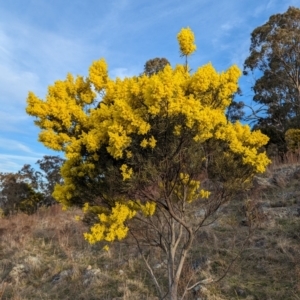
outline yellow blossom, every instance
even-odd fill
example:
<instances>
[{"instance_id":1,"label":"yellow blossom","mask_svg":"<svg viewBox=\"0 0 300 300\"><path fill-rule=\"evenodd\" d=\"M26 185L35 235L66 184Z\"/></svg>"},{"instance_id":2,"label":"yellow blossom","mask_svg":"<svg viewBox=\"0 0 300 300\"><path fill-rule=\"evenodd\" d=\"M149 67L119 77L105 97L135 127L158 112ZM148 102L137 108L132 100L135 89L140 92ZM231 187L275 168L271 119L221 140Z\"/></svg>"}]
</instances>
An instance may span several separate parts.
<instances>
[{"instance_id":1,"label":"yellow blossom","mask_svg":"<svg viewBox=\"0 0 300 300\"><path fill-rule=\"evenodd\" d=\"M203 198L209 198L209 197L211 193L208 191L201 189L200 193L200 197Z\"/></svg>"},{"instance_id":2,"label":"yellow blossom","mask_svg":"<svg viewBox=\"0 0 300 300\"><path fill-rule=\"evenodd\" d=\"M140 145L142 148L146 148L148 144L148 143L147 139L144 138L140 144Z\"/></svg>"},{"instance_id":3,"label":"yellow blossom","mask_svg":"<svg viewBox=\"0 0 300 300\"><path fill-rule=\"evenodd\" d=\"M182 28L180 32L178 33L177 38L179 43L181 55L186 56L188 56L192 54L196 49L194 33L192 31L189 27L185 28Z\"/></svg>"},{"instance_id":4,"label":"yellow blossom","mask_svg":"<svg viewBox=\"0 0 300 300\"><path fill-rule=\"evenodd\" d=\"M149 140L148 145L151 146L149 147L153 149L154 148L155 148L157 140L156 142L156 140L152 135Z\"/></svg>"},{"instance_id":5,"label":"yellow blossom","mask_svg":"<svg viewBox=\"0 0 300 300\"><path fill-rule=\"evenodd\" d=\"M182 126L180 125L176 125L174 129L174 135L178 135L177 136L181 134Z\"/></svg>"},{"instance_id":6,"label":"yellow blossom","mask_svg":"<svg viewBox=\"0 0 300 300\"><path fill-rule=\"evenodd\" d=\"M115 206L112 209L111 213L104 218L103 214L98 217L101 223L97 223L92 226L89 233L84 234L85 239L89 241L92 245L98 241L104 240L110 242L116 240L120 240L125 238L128 232L128 227L124 223L128 220L132 219L135 215L136 211L131 209L128 205L123 204L117 202Z\"/></svg>"},{"instance_id":7,"label":"yellow blossom","mask_svg":"<svg viewBox=\"0 0 300 300\"><path fill-rule=\"evenodd\" d=\"M103 250L108 251L109 251L109 246L107 245L106 244L103 248Z\"/></svg>"},{"instance_id":8,"label":"yellow blossom","mask_svg":"<svg viewBox=\"0 0 300 300\"><path fill-rule=\"evenodd\" d=\"M91 81L94 85L96 90L99 92L104 87L107 82L108 75L107 72L107 65L104 59L100 59L100 60L93 62L93 63L90 68L89 73L89 77Z\"/></svg>"},{"instance_id":9,"label":"yellow blossom","mask_svg":"<svg viewBox=\"0 0 300 300\"><path fill-rule=\"evenodd\" d=\"M153 202L146 202L146 204L145 205L141 205L141 210L145 216L152 216L154 213L156 208L156 204Z\"/></svg>"},{"instance_id":10,"label":"yellow blossom","mask_svg":"<svg viewBox=\"0 0 300 300\"><path fill-rule=\"evenodd\" d=\"M87 213L89 210L89 204L87 201L85 204L84 202L83 211L85 213Z\"/></svg>"},{"instance_id":11,"label":"yellow blossom","mask_svg":"<svg viewBox=\"0 0 300 300\"><path fill-rule=\"evenodd\" d=\"M131 158L132 156L132 152L130 151L126 151L126 156L127 158Z\"/></svg>"},{"instance_id":12,"label":"yellow blossom","mask_svg":"<svg viewBox=\"0 0 300 300\"><path fill-rule=\"evenodd\" d=\"M125 164L123 164L120 168L122 176L123 176L123 180L125 180L130 179L133 173L133 172L132 168L130 168Z\"/></svg>"}]
</instances>

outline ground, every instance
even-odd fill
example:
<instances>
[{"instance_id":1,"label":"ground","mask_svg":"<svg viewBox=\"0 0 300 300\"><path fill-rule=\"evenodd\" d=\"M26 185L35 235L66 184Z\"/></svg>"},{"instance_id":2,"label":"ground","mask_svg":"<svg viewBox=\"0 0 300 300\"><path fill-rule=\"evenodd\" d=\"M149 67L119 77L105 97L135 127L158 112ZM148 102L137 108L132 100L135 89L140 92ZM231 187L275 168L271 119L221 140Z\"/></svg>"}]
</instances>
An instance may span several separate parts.
<instances>
[{"instance_id":1,"label":"ground","mask_svg":"<svg viewBox=\"0 0 300 300\"><path fill-rule=\"evenodd\" d=\"M279 300L300 299L300 192L299 188L300 166L296 160L285 164L274 163L266 173L255 178L251 190L240 194L229 204L219 211L217 220L211 225L199 232L183 275L181 288L189 276L193 274L195 280L205 279L204 283L193 288L185 299L216 299ZM135 248L130 239L113 245L108 252L103 250L101 244L91 246L83 239L83 232L88 231L86 225L75 220L75 216L82 214L78 208L63 212L58 204L49 208L41 208L36 214L29 216L20 214L0 219L0 299L90 299L157 299L155 289ZM162 276L165 272L165 263L158 254L151 262L156 272ZM219 281L214 282L222 277L225 272L226 276Z\"/></svg>"}]
</instances>

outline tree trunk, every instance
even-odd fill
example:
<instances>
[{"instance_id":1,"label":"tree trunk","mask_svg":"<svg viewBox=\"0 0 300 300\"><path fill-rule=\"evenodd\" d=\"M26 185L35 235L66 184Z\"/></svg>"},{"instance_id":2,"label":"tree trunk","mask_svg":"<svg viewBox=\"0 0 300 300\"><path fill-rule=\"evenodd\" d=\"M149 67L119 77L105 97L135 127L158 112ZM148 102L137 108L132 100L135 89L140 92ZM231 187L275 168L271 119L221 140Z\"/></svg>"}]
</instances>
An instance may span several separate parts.
<instances>
[{"instance_id":1,"label":"tree trunk","mask_svg":"<svg viewBox=\"0 0 300 300\"><path fill-rule=\"evenodd\" d=\"M177 290L178 292L178 287L179 279L175 279L170 289L170 300L176 300L178 299Z\"/></svg>"}]
</instances>

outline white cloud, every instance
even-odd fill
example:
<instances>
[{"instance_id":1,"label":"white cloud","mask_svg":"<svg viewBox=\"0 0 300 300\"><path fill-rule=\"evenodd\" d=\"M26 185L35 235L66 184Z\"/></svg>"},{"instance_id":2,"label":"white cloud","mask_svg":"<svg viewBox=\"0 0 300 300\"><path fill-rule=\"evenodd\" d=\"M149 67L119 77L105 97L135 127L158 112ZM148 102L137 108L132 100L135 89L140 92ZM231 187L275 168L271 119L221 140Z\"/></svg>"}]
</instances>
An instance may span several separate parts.
<instances>
[{"instance_id":1,"label":"white cloud","mask_svg":"<svg viewBox=\"0 0 300 300\"><path fill-rule=\"evenodd\" d=\"M267 9L269 9L273 7L275 3L275 1L273 0L269 0L266 6Z\"/></svg>"},{"instance_id":2,"label":"white cloud","mask_svg":"<svg viewBox=\"0 0 300 300\"><path fill-rule=\"evenodd\" d=\"M16 172L18 171L22 168L25 163L27 164L31 164L31 165L35 164L37 160L41 158L42 157L30 156L15 155L5 154L0 154L0 172L6 173L7 172Z\"/></svg>"},{"instance_id":3,"label":"white cloud","mask_svg":"<svg viewBox=\"0 0 300 300\"><path fill-rule=\"evenodd\" d=\"M48 149L41 147L42 151L38 151L27 144L23 142L17 140L6 138L0 138L0 172L16 172L22 168L24 164L34 164L45 155L58 155L58 152L49 151Z\"/></svg>"},{"instance_id":4,"label":"white cloud","mask_svg":"<svg viewBox=\"0 0 300 300\"><path fill-rule=\"evenodd\" d=\"M266 9L266 5L264 4L257 6L253 13L252 14L253 17L257 17Z\"/></svg>"},{"instance_id":5,"label":"white cloud","mask_svg":"<svg viewBox=\"0 0 300 300\"><path fill-rule=\"evenodd\" d=\"M225 31L228 31L233 28L233 24L230 22L228 22L222 25L221 26L220 28Z\"/></svg>"},{"instance_id":6,"label":"white cloud","mask_svg":"<svg viewBox=\"0 0 300 300\"><path fill-rule=\"evenodd\" d=\"M34 89L38 89L39 80L37 75L31 72L23 70L19 70L12 65L10 66L2 64L0 75L0 80L1 84L0 91L0 97L1 103L9 106L22 104L22 108L25 107L25 102L28 91L28 88Z\"/></svg>"},{"instance_id":7,"label":"white cloud","mask_svg":"<svg viewBox=\"0 0 300 300\"><path fill-rule=\"evenodd\" d=\"M124 79L126 77L130 77L134 75L137 75L135 74L137 73L132 70L130 70L126 68L115 68L110 71L110 76L113 78L120 77L118 78Z\"/></svg>"},{"instance_id":8,"label":"white cloud","mask_svg":"<svg viewBox=\"0 0 300 300\"><path fill-rule=\"evenodd\" d=\"M36 152L33 150L28 146L27 145L16 140L4 138L0 138L0 149L7 151L16 151L21 152L39 157L43 155L42 153Z\"/></svg>"},{"instance_id":9,"label":"white cloud","mask_svg":"<svg viewBox=\"0 0 300 300\"><path fill-rule=\"evenodd\" d=\"M0 56L1 63L6 65L7 69L11 69L11 72L18 73L20 70L26 74L33 72L43 78L47 78L52 77L52 73L56 75L63 71L64 75L67 71L67 67L71 65L75 66L74 69L84 60L90 49L90 47L84 42L84 38L68 36L61 33L55 32L48 30L37 28L29 24L20 23L18 20L14 19L7 23L0 23L0 28L2 31L2 46L4 54Z\"/></svg>"},{"instance_id":10,"label":"white cloud","mask_svg":"<svg viewBox=\"0 0 300 300\"><path fill-rule=\"evenodd\" d=\"M241 68L243 68L243 65L245 60L249 54L249 48L250 42L249 38L247 38L243 40L239 40L239 41L235 43L235 48L234 46L232 50L231 48L231 64L236 64Z\"/></svg>"},{"instance_id":11,"label":"white cloud","mask_svg":"<svg viewBox=\"0 0 300 300\"><path fill-rule=\"evenodd\" d=\"M0 110L0 119L1 121L0 132L4 132L9 133L9 132L13 133L23 133L28 132L28 128L27 127L29 119L30 119L30 123L32 123L32 121L29 116L24 113L24 110L18 111L14 111L12 108L11 110L4 108L3 107L1 112ZM2 100L1 103L3 103Z\"/></svg>"}]
</instances>

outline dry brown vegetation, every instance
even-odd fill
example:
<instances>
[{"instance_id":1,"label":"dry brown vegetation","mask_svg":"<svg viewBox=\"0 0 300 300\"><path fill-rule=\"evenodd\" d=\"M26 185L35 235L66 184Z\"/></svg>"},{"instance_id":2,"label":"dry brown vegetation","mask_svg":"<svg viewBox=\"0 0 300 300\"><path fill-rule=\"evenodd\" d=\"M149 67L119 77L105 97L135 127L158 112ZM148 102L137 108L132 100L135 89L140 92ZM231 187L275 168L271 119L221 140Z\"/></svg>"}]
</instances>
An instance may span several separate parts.
<instances>
[{"instance_id":1,"label":"dry brown vegetation","mask_svg":"<svg viewBox=\"0 0 300 300\"><path fill-rule=\"evenodd\" d=\"M256 178L252 189L240 195L220 211L217 220L211 225L203 228L198 235L183 273L182 286L192 277L191 281L207 280L189 291L185 299L236 299L261 300L300 299L300 192L299 187L300 167L295 157L289 157L285 164L274 163L263 176ZM82 213L77 209L62 211L60 205L39 209L36 214L29 216L22 214L0 219L0 299L152 299L156 299L156 291L134 244L130 238L124 242L114 244L108 252L104 251L101 244L91 246L83 238L83 233L89 229L82 223L75 220L75 216ZM154 261L150 261L161 280L165 280L165 264L162 257L156 256Z\"/></svg>"}]
</instances>

